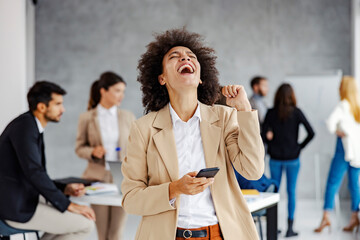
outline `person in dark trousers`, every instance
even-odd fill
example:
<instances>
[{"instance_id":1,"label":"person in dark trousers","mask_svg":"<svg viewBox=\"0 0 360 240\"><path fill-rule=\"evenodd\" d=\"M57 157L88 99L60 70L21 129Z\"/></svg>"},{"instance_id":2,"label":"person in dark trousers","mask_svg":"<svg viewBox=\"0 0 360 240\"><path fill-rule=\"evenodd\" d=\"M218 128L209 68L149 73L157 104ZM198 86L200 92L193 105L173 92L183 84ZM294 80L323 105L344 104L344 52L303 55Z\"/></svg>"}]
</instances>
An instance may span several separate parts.
<instances>
[{"instance_id":1,"label":"person in dark trousers","mask_svg":"<svg viewBox=\"0 0 360 240\"><path fill-rule=\"evenodd\" d=\"M262 128L262 136L265 142L268 146L268 153L270 156L270 166L271 178L277 181L279 187L280 187L282 172L285 171L287 180L288 206L288 229L286 233L286 237L296 236L299 234L293 231L293 226L296 198L296 185L300 164L299 156L301 151L311 140L314 136L314 131L304 115L300 109L296 107L296 99L293 89L290 85L285 83L280 86L276 93L274 103L274 108L268 110ZM307 137L300 143L298 143L298 136L300 123L304 126L307 132Z\"/></svg>"},{"instance_id":2,"label":"person in dark trousers","mask_svg":"<svg viewBox=\"0 0 360 240\"><path fill-rule=\"evenodd\" d=\"M36 82L29 91L27 97L29 105L29 111L19 116L9 123L0 137L0 190L1 194L0 201L0 218L13 228L38 230L46 233L40 239L65 240L84 239L88 236L94 227L95 214L91 208L70 202L66 195L79 196L84 194L84 186L80 184L69 184L65 185L52 181L49 177L46 170L45 149L43 137L44 129L48 122L59 122L62 115L65 110L63 104L63 95L67 93L56 84L45 81ZM44 198L39 198L40 194Z\"/></svg>"}]
</instances>

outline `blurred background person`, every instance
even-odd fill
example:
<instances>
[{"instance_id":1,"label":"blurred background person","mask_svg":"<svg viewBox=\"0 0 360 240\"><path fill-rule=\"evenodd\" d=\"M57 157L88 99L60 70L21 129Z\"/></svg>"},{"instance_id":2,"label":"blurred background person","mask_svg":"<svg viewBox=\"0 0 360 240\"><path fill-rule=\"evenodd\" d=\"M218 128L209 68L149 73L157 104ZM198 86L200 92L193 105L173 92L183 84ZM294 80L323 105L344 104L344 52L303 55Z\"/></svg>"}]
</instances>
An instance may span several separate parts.
<instances>
[{"instance_id":1,"label":"blurred background person","mask_svg":"<svg viewBox=\"0 0 360 240\"><path fill-rule=\"evenodd\" d=\"M334 201L335 195L339 190L345 172L348 172L348 185L351 195L351 208L352 212L349 224L342 229L345 231L351 231L355 228L358 230L360 222L358 216L360 197L359 181L360 165L360 103L358 89L355 79L350 76L344 76L342 79L339 90L341 102L339 103L331 114L326 123L330 132L337 135L337 140L334 157L333 157L328 176L324 200L324 210L322 219L319 227L314 230L316 232L320 232L326 227L331 225L329 214L334 207Z\"/></svg>"},{"instance_id":2,"label":"blurred background person","mask_svg":"<svg viewBox=\"0 0 360 240\"><path fill-rule=\"evenodd\" d=\"M296 185L300 164L299 156L301 151L311 140L314 136L314 131L304 115L300 109L296 107L296 98L293 89L290 84L285 83L280 86L276 93L274 101L274 107L267 112L262 128L262 136L265 142L268 146L268 154L270 155L270 159L269 163L270 167L271 178L276 181L278 186L280 187L281 180L283 169L286 173L288 201L288 228L286 233L286 237L296 236L299 234L293 231L293 225L296 200ZM298 140L299 127L301 123L304 126L307 132L307 136L299 145Z\"/></svg>"},{"instance_id":3,"label":"blurred background person","mask_svg":"<svg viewBox=\"0 0 360 240\"><path fill-rule=\"evenodd\" d=\"M250 83L253 93L249 100L252 108L258 110L258 113L260 125L262 125L263 122L268 109L268 107L264 99L268 92L268 79L262 76L255 76L251 81Z\"/></svg>"},{"instance_id":4,"label":"blurred background person","mask_svg":"<svg viewBox=\"0 0 360 240\"><path fill-rule=\"evenodd\" d=\"M88 111L80 115L79 120L76 142L76 154L81 158L88 160L88 166L83 174L83 178L92 179L109 183L112 182L112 176L109 170L109 167L106 161L122 161L126 152L126 144L129 134L130 127L135 118L134 114L118 108L123 100L126 84L124 80L118 75L112 72L106 72L100 75L100 79L94 82L91 87L88 107ZM96 226L99 240L121 240L126 220L126 214L123 209L119 207L100 205L92 205L97 217Z\"/></svg>"},{"instance_id":5,"label":"blurred background person","mask_svg":"<svg viewBox=\"0 0 360 240\"><path fill-rule=\"evenodd\" d=\"M93 229L95 218L95 212L87 206L79 205L70 201L67 196L81 196L85 193L83 184L70 183L66 184L51 180L46 169L46 162L44 136L44 132L49 122L59 122L65 110L63 97L67 92L58 85L48 81L37 81L29 90L27 96L29 110L11 121L0 136L0 153L1 157L0 164L0 220L4 221L13 228L24 229L30 229L44 232L42 240L59 240L86 239ZM2 237L3 230L1 225L0 234L0 239L10 239L9 235Z\"/></svg>"}]
</instances>

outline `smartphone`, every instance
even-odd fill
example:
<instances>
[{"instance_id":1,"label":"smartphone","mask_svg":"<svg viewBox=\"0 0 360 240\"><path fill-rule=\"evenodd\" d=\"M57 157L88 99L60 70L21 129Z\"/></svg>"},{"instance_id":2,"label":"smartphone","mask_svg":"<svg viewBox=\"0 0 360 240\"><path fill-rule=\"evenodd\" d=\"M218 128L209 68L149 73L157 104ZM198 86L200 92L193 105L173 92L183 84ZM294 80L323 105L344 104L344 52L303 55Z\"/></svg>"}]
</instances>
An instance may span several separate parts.
<instances>
[{"instance_id":1,"label":"smartphone","mask_svg":"<svg viewBox=\"0 0 360 240\"><path fill-rule=\"evenodd\" d=\"M219 170L218 166L213 168L209 168L201 169L196 176L196 178L204 177L208 178L212 178L216 175Z\"/></svg>"}]
</instances>

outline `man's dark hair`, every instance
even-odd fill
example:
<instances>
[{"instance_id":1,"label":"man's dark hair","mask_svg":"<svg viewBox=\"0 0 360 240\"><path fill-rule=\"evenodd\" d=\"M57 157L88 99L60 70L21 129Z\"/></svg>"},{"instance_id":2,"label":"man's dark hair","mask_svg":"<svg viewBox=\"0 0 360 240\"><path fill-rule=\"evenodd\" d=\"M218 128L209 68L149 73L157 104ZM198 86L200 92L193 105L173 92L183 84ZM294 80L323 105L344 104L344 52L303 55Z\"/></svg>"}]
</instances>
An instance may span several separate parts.
<instances>
[{"instance_id":1,"label":"man's dark hair","mask_svg":"<svg viewBox=\"0 0 360 240\"><path fill-rule=\"evenodd\" d=\"M201 67L201 72L200 77L203 83L198 86L198 100L204 104L211 105L217 100L219 92L218 75L218 71L215 66L216 60L213 49L208 47L204 46L202 36L196 33L188 32L185 28L168 30L164 33L156 35L154 41L147 45L147 50L141 57L138 64L139 75L137 79L141 84L141 89L143 93L142 101L146 113L153 111L157 111L164 107L169 101L169 96L166 87L158 82L158 76L162 74L163 70L162 62L165 55L170 49L177 46L181 46L189 48L196 56Z\"/></svg>"},{"instance_id":2,"label":"man's dark hair","mask_svg":"<svg viewBox=\"0 0 360 240\"><path fill-rule=\"evenodd\" d=\"M260 84L260 81L263 80L267 80L267 78L262 76L257 76L253 77L250 83L252 89L255 87L253 86Z\"/></svg>"},{"instance_id":3,"label":"man's dark hair","mask_svg":"<svg viewBox=\"0 0 360 240\"><path fill-rule=\"evenodd\" d=\"M66 93L67 92L58 85L54 83L46 81L37 81L30 89L27 95L27 98L30 112L31 111L35 111L37 108L37 104L40 103L45 103L48 107L48 103L52 100L52 93L55 93L61 95L65 95Z\"/></svg>"}]
</instances>

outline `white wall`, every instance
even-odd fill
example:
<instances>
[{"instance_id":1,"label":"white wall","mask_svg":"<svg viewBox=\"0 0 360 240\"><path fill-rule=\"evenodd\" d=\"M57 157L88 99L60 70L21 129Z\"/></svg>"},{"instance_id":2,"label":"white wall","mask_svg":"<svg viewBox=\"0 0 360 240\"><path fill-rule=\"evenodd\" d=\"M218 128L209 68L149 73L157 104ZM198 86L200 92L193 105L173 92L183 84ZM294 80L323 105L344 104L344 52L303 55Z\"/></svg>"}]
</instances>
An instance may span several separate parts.
<instances>
[{"instance_id":1,"label":"white wall","mask_svg":"<svg viewBox=\"0 0 360 240\"><path fill-rule=\"evenodd\" d=\"M1 113L0 118L0 131L1 133L10 120L27 109L26 95L28 86L32 84L34 77L34 28L35 16L33 7L31 1L19 0L2 0L0 3L0 74L0 109Z\"/></svg>"},{"instance_id":2,"label":"white wall","mask_svg":"<svg viewBox=\"0 0 360 240\"><path fill-rule=\"evenodd\" d=\"M35 7L33 4L31 0L22 0L27 3L26 6L26 85L26 89L28 89L34 84L35 80Z\"/></svg>"},{"instance_id":3,"label":"white wall","mask_svg":"<svg viewBox=\"0 0 360 240\"><path fill-rule=\"evenodd\" d=\"M360 0L352 0L352 52L352 73L355 78L356 78L359 83L360 81Z\"/></svg>"}]
</instances>

